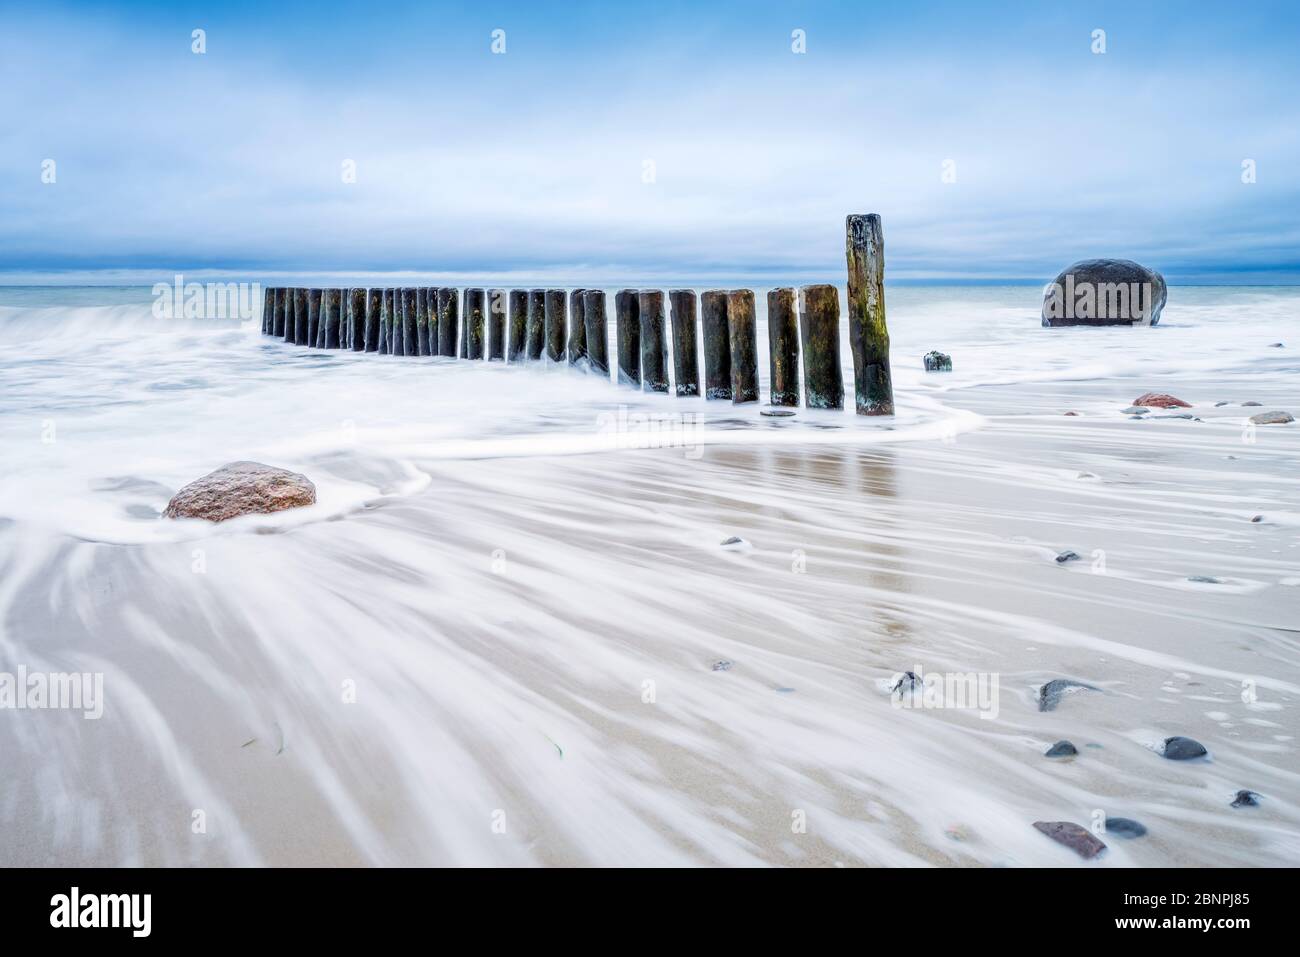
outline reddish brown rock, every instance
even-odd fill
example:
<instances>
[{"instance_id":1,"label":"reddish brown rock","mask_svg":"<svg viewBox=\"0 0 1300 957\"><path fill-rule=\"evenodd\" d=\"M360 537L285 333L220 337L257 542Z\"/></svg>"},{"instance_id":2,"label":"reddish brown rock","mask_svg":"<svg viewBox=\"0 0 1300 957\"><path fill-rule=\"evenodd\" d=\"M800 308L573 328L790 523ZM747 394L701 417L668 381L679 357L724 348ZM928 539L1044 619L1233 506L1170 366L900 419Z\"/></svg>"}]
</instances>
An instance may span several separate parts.
<instances>
[{"instance_id":1,"label":"reddish brown rock","mask_svg":"<svg viewBox=\"0 0 1300 957\"><path fill-rule=\"evenodd\" d=\"M1132 402L1134 406L1140 406L1160 408L1170 408L1179 407L1190 408L1191 404L1168 394L1156 393L1147 393Z\"/></svg>"},{"instance_id":2,"label":"reddish brown rock","mask_svg":"<svg viewBox=\"0 0 1300 957\"><path fill-rule=\"evenodd\" d=\"M269 513L316 503L316 487L304 475L250 461L242 461L228 464L186 485L171 499L163 515L169 518L198 518L219 522L244 514Z\"/></svg>"},{"instance_id":3,"label":"reddish brown rock","mask_svg":"<svg viewBox=\"0 0 1300 957\"><path fill-rule=\"evenodd\" d=\"M1106 845L1085 828L1072 822L1047 822L1039 821L1034 823L1034 827L1059 843L1073 850L1085 859L1091 859L1106 849Z\"/></svg>"}]
</instances>

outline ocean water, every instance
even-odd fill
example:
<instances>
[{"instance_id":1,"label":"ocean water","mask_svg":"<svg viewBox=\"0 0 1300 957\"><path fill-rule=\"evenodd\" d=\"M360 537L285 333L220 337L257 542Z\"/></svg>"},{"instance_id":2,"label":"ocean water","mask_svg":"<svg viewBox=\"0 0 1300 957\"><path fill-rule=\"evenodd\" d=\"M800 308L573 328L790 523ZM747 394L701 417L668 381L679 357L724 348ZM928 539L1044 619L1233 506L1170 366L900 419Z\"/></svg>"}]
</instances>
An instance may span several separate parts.
<instances>
[{"instance_id":1,"label":"ocean water","mask_svg":"<svg viewBox=\"0 0 1300 957\"><path fill-rule=\"evenodd\" d=\"M0 863L181 864L1082 864L1032 828L1033 820L1143 819L1146 838L1109 837L1099 866L1294 863L1300 853L1300 768L1294 740L1300 679L1300 443L1295 425L1250 427L1251 412L1300 409L1300 289L1176 286L1155 329L1040 329L1038 288L1027 286L900 286L887 290L898 414L888 420L800 408L793 419L762 418L758 407L638 393L569 369L311 350L260 335L257 315L245 322L154 319L148 287L0 289L0 671L102 672L104 716L0 709L0 739L14 771L0 787ZM302 471L318 486L317 506L215 525L159 518L174 491L217 466L244 458ZM996 708L909 707L888 689L899 671L996 677ZM1172 392L1193 403L1194 419L1129 417L1119 411L1144 391ZM1193 735L1211 750L1208 760L1173 763L1156 752L1171 734ZM1056 676L1095 685L1040 713L1035 689ZM760 385L767 395L765 290L758 290ZM925 374L920 356L934 348L953 355L952 374ZM1078 757L1057 763L1041 752L1060 737L1078 745ZM1239 787L1262 794L1259 808L1228 807ZM853 368L841 343L850 405Z\"/></svg>"}]
</instances>

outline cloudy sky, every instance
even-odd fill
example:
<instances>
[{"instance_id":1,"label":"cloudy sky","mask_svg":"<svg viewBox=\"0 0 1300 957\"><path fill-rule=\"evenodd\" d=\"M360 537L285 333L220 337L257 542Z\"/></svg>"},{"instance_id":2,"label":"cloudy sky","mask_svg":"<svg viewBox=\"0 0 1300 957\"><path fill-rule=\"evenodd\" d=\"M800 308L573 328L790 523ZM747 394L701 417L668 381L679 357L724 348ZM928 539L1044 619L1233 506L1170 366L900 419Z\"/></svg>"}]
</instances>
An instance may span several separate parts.
<instances>
[{"instance_id":1,"label":"cloudy sky","mask_svg":"<svg viewBox=\"0 0 1300 957\"><path fill-rule=\"evenodd\" d=\"M1048 278L1071 260L1098 255L1132 256L1180 280L1300 281L1300 15L1294 3L932 3L568 3L386 4L348 4L49 3L0 9L0 280L227 270L252 277L302 271L567 274L632 282L643 276L765 275L790 281L838 277L843 268L843 217L851 211L883 214L891 278ZM193 53L193 30L205 30L206 53ZM504 31L504 53L492 52L496 30ZM1256 182L1242 182L1248 159Z\"/></svg>"}]
</instances>

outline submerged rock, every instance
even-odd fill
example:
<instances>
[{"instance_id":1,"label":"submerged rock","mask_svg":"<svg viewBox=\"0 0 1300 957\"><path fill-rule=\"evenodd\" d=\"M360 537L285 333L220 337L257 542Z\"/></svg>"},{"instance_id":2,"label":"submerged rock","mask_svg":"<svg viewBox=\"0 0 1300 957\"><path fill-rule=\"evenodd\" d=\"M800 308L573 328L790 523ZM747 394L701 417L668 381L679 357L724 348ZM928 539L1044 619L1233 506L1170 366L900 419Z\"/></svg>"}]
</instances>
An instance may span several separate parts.
<instances>
[{"instance_id":1,"label":"submerged rock","mask_svg":"<svg viewBox=\"0 0 1300 957\"><path fill-rule=\"evenodd\" d=\"M1237 791L1230 806L1235 807L1253 807L1258 806L1258 801L1259 795L1255 792L1245 789Z\"/></svg>"},{"instance_id":2,"label":"submerged rock","mask_svg":"<svg viewBox=\"0 0 1300 957\"><path fill-rule=\"evenodd\" d=\"M1150 409L1147 407L1134 405L1121 410L1123 413L1133 415L1144 415L1148 413Z\"/></svg>"},{"instance_id":3,"label":"submerged rock","mask_svg":"<svg viewBox=\"0 0 1300 957\"><path fill-rule=\"evenodd\" d=\"M1165 739L1162 753L1163 757L1172 760L1190 760L1204 756L1208 753L1204 746L1193 739L1181 736L1175 736Z\"/></svg>"},{"instance_id":4,"label":"submerged rock","mask_svg":"<svg viewBox=\"0 0 1300 957\"><path fill-rule=\"evenodd\" d=\"M930 372L937 371L948 372L952 372L952 361L950 356L937 351L931 351L924 356L923 360L925 371Z\"/></svg>"},{"instance_id":5,"label":"submerged rock","mask_svg":"<svg viewBox=\"0 0 1300 957\"><path fill-rule=\"evenodd\" d=\"M1061 740L1052 745L1044 754L1050 758L1063 757L1077 755L1077 749L1069 740Z\"/></svg>"},{"instance_id":6,"label":"submerged rock","mask_svg":"<svg viewBox=\"0 0 1300 957\"><path fill-rule=\"evenodd\" d=\"M731 536L721 541L720 547L736 550L750 547L750 543L746 540L737 536Z\"/></svg>"},{"instance_id":7,"label":"submerged rock","mask_svg":"<svg viewBox=\"0 0 1300 957\"><path fill-rule=\"evenodd\" d=\"M1292 415L1283 411L1272 411L1253 415L1249 418L1251 422L1259 425L1270 424L1285 424L1293 422L1294 419Z\"/></svg>"},{"instance_id":8,"label":"submerged rock","mask_svg":"<svg viewBox=\"0 0 1300 957\"><path fill-rule=\"evenodd\" d=\"M1105 258L1079 261L1066 268L1045 288L1041 314L1042 327L1087 325L1092 326L1123 325L1156 325L1167 298L1167 287L1161 274L1130 260Z\"/></svg>"},{"instance_id":9,"label":"submerged rock","mask_svg":"<svg viewBox=\"0 0 1300 957\"><path fill-rule=\"evenodd\" d=\"M1055 561L1062 564L1071 561L1078 560L1080 556L1075 552L1071 550L1061 551L1055 558Z\"/></svg>"},{"instance_id":10,"label":"submerged rock","mask_svg":"<svg viewBox=\"0 0 1300 957\"><path fill-rule=\"evenodd\" d=\"M1106 845L1083 827L1071 822L1048 822L1038 821L1032 826L1057 842L1073 850L1085 859L1092 859L1106 849Z\"/></svg>"},{"instance_id":11,"label":"submerged rock","mask_svg":"<svg viewBox=\"0 0 1300 957\"><path fill-rule=\"evenodd\" d=\"M1241 403L1242 407L1258 407L1263 406L1261 402L1253 400L1252 400Z\"/></svg>"},{"instance_id":12,"label":"submerged rock","mask_svg":"<svg viewBox=\"0 0 1300 957\"><path fill-rule=\"evenodd\" d=\"M890 689L891 693L901 693L906 691L910 691L922 684L922 679L912 671L906 671L897 677Z\"/></svg>"},{"instance_id":13,"label":"submerged rock","mask_svg":"<svg viewBox=\"0 0 1300 957\"><path fill-rule=\"evenodd\" d=\"M727 671L733 667L733 662L726 659L720 659L713 662L711 666L711 670L716 672Z\"/></svg>"},{"instance_id":14,"label":"submerged rock","mask_svg":"<svg viewBox=\"0 0 1300 957\"><path fill-rule=\"evenodd\" d=\"M1039 712L1051 711L1055 709L1063 695L1075 689L1099 691L1096 687L1087 684L1069 679L1052 679L1043 685L1039 692Z\"/></svg>"},{"instance_id":15,"label":"submerged rock","mask_svg":"<svg viewBox=\"0 0 1300 957\"><path fill-rule=\"evenodd\" d=\"M218 522L246 514L265 514L313 504L317 501L315 485L301 474L255 462L241 461L228 464L184 486L169 502L163 514L169 518L198 518Z\"/></svg>"},{"instance_id":16,"label":"submerged rock","mask_svg":"<svg viewBox=\"0 0 1300 957\"><path fill-rule=\"evenodd\" d=\"M1105 822L1105 829L1107 834L1113 834L1126 838L1135 838L1143 836L1147 833L1147 828L1139 822L1128 818L1117 818L1106 817Z\"/></svg>"},{"instance_id":17,"label":"submerged rock","mask_svg":"<svg viewBox=\"0 0 1300 957\"><path fill-rule=\"evenodd\" d=\"M790 417L796 414L794 410L776 407L768 407L760 410L760 415L770 417Z\"/></svg>"},{"instance_id":18,"label":"submerged rock","mask_svg":"<svg viewBox=\"0 0 1300 957\"><path fill-rule=\"evenodd\" d=\"M1133 405L1138 407L1171 408L1179 407L1190 408L1191 404L1169 394L1157 393L1146 393L1134 400Z\"/></svg>"},{"instance_id":19,"label":"submerged rock","mask_svg":"<svg viewBox=\"0 0 1300 957\"><path fill-rule=\"evenodd\" d=\"M1187 577L1187 581L1195 583L1216 584L1223 584L1222 580L1216 577L1199 575Z\"/></svg>"}]
</instances>

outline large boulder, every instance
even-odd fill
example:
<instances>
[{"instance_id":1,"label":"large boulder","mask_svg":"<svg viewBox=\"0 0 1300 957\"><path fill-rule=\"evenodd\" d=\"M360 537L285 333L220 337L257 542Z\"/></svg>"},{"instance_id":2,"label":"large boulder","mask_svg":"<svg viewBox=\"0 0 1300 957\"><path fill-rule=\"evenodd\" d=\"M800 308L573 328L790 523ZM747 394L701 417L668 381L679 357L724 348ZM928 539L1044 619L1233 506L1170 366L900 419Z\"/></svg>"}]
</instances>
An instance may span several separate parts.
<instances>
[{"instance_id":1,"label":"large boulder","mask_svg":"<svg viewBox=\"0 0 1300 957\"><path fill-rule=\"evenodd\" d=\"M255 462L241 461L228 464L186 485L171 499L163 515L169 518L198 518L219 522L241 515L255 513L270 513L316 503L316 489L313 483L301 474Z\"/></svg>"},{"instance_id":2,"label":"large boulder","mask_svg":"<svg viewBox=\"0 0 1300 957\"><path fill-rule=\"evenodd\" d=\"M1129 260L1115 259L1092 259L1077 262L1063 270L1044 290L1041 320L1044 327L1083 325L1156 325L1168 294L1162 274Z\"/></svg>"}]
</instances>

